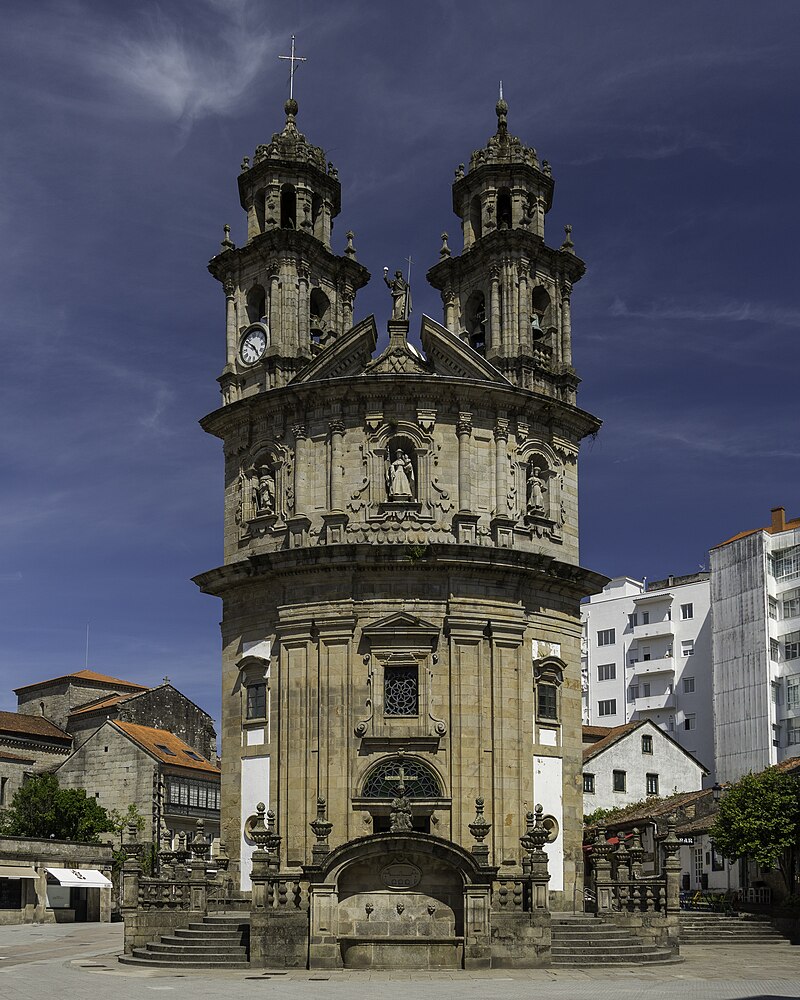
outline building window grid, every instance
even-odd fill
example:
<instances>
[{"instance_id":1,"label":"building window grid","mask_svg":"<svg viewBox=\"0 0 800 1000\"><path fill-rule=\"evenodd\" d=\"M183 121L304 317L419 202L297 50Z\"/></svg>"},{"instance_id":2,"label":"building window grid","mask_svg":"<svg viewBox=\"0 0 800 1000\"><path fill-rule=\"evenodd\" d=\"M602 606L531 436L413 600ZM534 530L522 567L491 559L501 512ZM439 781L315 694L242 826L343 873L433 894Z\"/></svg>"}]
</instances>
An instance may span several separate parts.
<instances>
[{"instance_id":1,"label":"building window grid","mask_svg":"<svg viewBox=\"0 0 800 1000\"><path fill-rule=\"evenodd\" d=\"M256 683L247 686L246 718L249 720L266 718L267 696L267 687L266 683Z\"/></svg>"},{"instance_id":2,"label":"building window grid","mask_svg":"<svg viewBox=\"0 0 800 1000\"><path fill-rule=\"evenodd\" d=\"M681 605L680 609L681 613L681 619L686 620L693 619L694 615L693 608L693 603L687 603Z\"/></svg>"},{"instance_id":3,"label":"building window grid","mask_svg":"<svg viewBox=\"0 0 800 1000\"><path fill-rule=\"evenodd\" d=\"M772 557L772 574L776 580L780 580L793 579L800 576L800 546L796 546L775 552Z\"/></svg>"},{"instance_id":4,"label":"building window grid","mask_svg":"<svg viewBox=\"0 0 800 1000\"><path fill-rule=\"evenodd\" d=\"M795 720L789 720L787 727L787 745L792 746L800 744L800 719Z\"/></svg>"},{"instance_id":5,"label":"building window grid","mask_svg":"<svg viewBox=\"0 0 800 1000\"><path fill-rule=\"evenodd\" d=\"M695 680L693 676L691 677L684 677L682 680L683 688L683 692L687 694L695 692Z\"/></svg>"},{"instance_id":6,"label":"building window grid","mask_svg":"<svg viewBox=\"0 0 800 1000\"><path fill-rule=\"evenodd\" d=\"M616 699L606 699L598 702L598 715L602 717L616 714Z\"/></svg>"},{"instance_id":7,"label":"building window grid","mask_svg":"<svg viewBox=\"0 0 800 1000\"><path fill-rule=\"evenodd\" d=\"M781 606L782 618L786 619L800 616L800 589L796 589L782 595L781 602Z\"/></svg>"},{"instance_id":8,"label":"building window grid","mask_svg":"<svg viewBox=\"0 0 800 1000\"><path fill-rule=\"evenodd\" d=\"M595 775L590 773L584 773L583 778L583 789L584 793L593 794L595 793Z\"/></svg>"},{"instance_id":9,"label":"building window grid","mask_svg":"<svg viewBox=\"0 0 800 1000\"><path fill-rule=\"evenodd\" d=\"M556 685L540 682L537 686L537 715L540 720L553 721L558 721L557 692Z\"/></svg>"},{"instance_id":10,"label":"building window grid","mask_svg":"<svg viewBox=\"0 0 800 1000\"><path fill-rule=\"evenodd\" d=\"M598 681L613 680L616 678L616 663L610 663L608 664L601 664L597 666Z\"/></svg>"},{"instance_id":11,"label":"building window grid","mask_svg":"<svg viewBox=\"0 0 800 1000\"><path fill-rule=\"evenodd\" d=\"M693 713L689 715L685 715L683 727L685 731L691 731L696 729L696 717Z\"/></svg>"},{"instance_id":12,"label":"building window grid","mask_svg":"<svg viewBox=\"0 0 800 1000\"><path fill-rule=\"evenodd\" d=\"M414 717L418 716L418 666L386 667L384 674L384 712L386 716Z\"/></svg>"},{"instance_id":13,"label":"building window grid","mask_svg":"<svg viewBox=\"0 0 800 1000\"><path fill-rule=\"evenodd\" d=\"M220 790L218 786L210 783L180 778L168 778L168 804L173 805L219 811L220 806Z\"/></svg>"},{"instance_id":14,"label":"building window grid","mask_svg":"<svg viewBox=\"0 0 800 1000\"><path fill-rule=\"evenodd\" d=\"M615 644L615 628L600 630L597 633L597 645L600 646L611 645Z\"/></svg>"},{"instance_id":15,"label":"building window grid","mask_svg":"<svg viewBox=\"0 0 800 1000\"><path fill-rule=\"evenodd\" d=\"M658 774L652 773L648 773L646 776L646 795L659 795L659 778Z\"/></svg>"},{"instance_id":16,"label":"building window grid","mask_svg":"<svg viewBox=\"0 0 800 1000\"><path fill-rule=\"evenodd\" d=\"M682 656L689 656L694 654L694 639L687 640L681 640L681 652Z\"/></svg>"},{"instance_id":17,"label":"building window grid","mask_svg":"<svg viewBox=\"0 0 800 1000\"><path fill-rule=\"evenodd\" d=\"M792 710L800 708L800 675L793 675L786 678L786 693L787 709Z\"/></svg>"},{"instance_id":18,"label":"building window grid","mask_svg":"<svg viewBox=\"0 0 800 1000\"><path fill-rule=\"evenodd\" d=\"M800 631L796 631L783 636L783 648L784 658L788 660L800 658Z\"/></svg>"}]
</instances>

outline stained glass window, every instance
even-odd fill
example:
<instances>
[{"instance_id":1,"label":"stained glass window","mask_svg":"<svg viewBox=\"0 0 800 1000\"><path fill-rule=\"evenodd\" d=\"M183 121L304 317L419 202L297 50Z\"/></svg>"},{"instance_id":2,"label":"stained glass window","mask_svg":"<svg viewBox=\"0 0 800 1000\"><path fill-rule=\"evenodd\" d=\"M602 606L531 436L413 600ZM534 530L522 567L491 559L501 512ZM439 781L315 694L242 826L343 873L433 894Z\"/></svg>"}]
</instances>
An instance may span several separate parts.
<instances>
[{"instance_id":1,"label":"stained glass window","mask_svg":"<svg viewBox=\"0 0 800 1000\"><path fill-rule=\"evenodd\" d=\"M416 716L418 712L418 666L385 667L384 678L384 714L391 716Z\"/></svg>"},{"instance_id":2,"label":"stained glass window","mask_svg":"<svg viewBox=\"0 0 800 1000\"><path fill-rule=\"evenodd\" d=\"M405 785L405 795L410 798L440 798L442 793L437 778L431 771L418 761L395 758L390 758L380 762L369 774L363 786L363 796L369 798L388 799L396 797L401 775Z\"/></svg>"}]
</instances>

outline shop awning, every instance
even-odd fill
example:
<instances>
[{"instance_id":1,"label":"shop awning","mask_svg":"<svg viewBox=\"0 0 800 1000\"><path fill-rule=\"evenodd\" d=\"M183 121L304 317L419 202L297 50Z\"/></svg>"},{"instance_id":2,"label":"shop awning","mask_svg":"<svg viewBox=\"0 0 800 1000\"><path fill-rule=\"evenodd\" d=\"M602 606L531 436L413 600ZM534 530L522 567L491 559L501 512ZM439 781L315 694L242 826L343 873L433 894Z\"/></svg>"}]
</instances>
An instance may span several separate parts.
<instances>
[{"instance_id":1,"label":"shop awning","mask_svg":"<svg viewBox=\"0 0 800 1000\"><path fill-rule=\"evenodd\" d=\"M0 862L0 878L29 879L34 879L38 878L38 874L33 867L4 862Z\"/></svg>"},{"instance_id":2,"label":"shop awning","mask_svg":"<svg viewBox=\"0 0 800 1000\"><path fill-rule=\"evenodd\" d=\"M56 879L61 886L72 887L105 888L111 887L111 881L99 871L90 869L68 869L47 867L46 871Z\"/></svg>"}]
</instances>

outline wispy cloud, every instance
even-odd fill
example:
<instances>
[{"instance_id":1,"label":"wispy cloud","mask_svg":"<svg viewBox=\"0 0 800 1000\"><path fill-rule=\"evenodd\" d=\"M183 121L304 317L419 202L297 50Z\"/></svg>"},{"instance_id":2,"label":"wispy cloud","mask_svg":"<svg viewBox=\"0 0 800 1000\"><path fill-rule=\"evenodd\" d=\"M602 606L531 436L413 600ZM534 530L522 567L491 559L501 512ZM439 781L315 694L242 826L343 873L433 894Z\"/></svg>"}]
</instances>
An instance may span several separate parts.
<instances>
[{"instance_id":1,"label":"wispy cloud","mask_svg":"<svg viewBox=\"0 0 800 1000\"><path fill-rule=\"evenodd\" d=\"M608 311L613 317L655 320L677 320L698 322L758 323L793 328L800 327L800 308L786 308L748 302L729 301L711 305L702 305L680 304L674 301L654 303L645 308L629 307L624 300L616 298Z\"/></svg>"}]
</instances>

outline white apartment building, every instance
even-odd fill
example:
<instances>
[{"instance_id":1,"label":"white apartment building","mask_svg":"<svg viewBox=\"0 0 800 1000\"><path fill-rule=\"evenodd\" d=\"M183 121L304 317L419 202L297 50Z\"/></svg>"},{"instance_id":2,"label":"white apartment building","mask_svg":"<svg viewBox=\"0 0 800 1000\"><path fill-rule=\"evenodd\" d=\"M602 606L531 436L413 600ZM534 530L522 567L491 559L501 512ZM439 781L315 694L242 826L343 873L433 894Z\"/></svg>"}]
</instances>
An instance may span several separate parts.
<instances>
[{"instance_id":1,"label":"white apartment building","mask_svg":"<svg viewBox=\"0 0 800 1000\"><path fill-rule=\"evenodd\" d=\"M710 771L710 781L714 780L714 740L712 702L712 657L709 573L705 572L648 583L624 577L614 579L582 605L584 632L582 674L585 725L616 726L643 718L653 722Z\"/></svg>"},{"instance_id":2,"label":"white apartment building","mask_svg":"<svg viewBox=\"0 0 800 1000\"><path fill-rule=\"evenodd\" d=\"M742 532L711 550L711 568L715 749L718 781L734 781L749 771L756 772L800 753L800 566L800 518L787 522L784 507L773 508L770 526Z\"/></svg>"}]
</instances>

